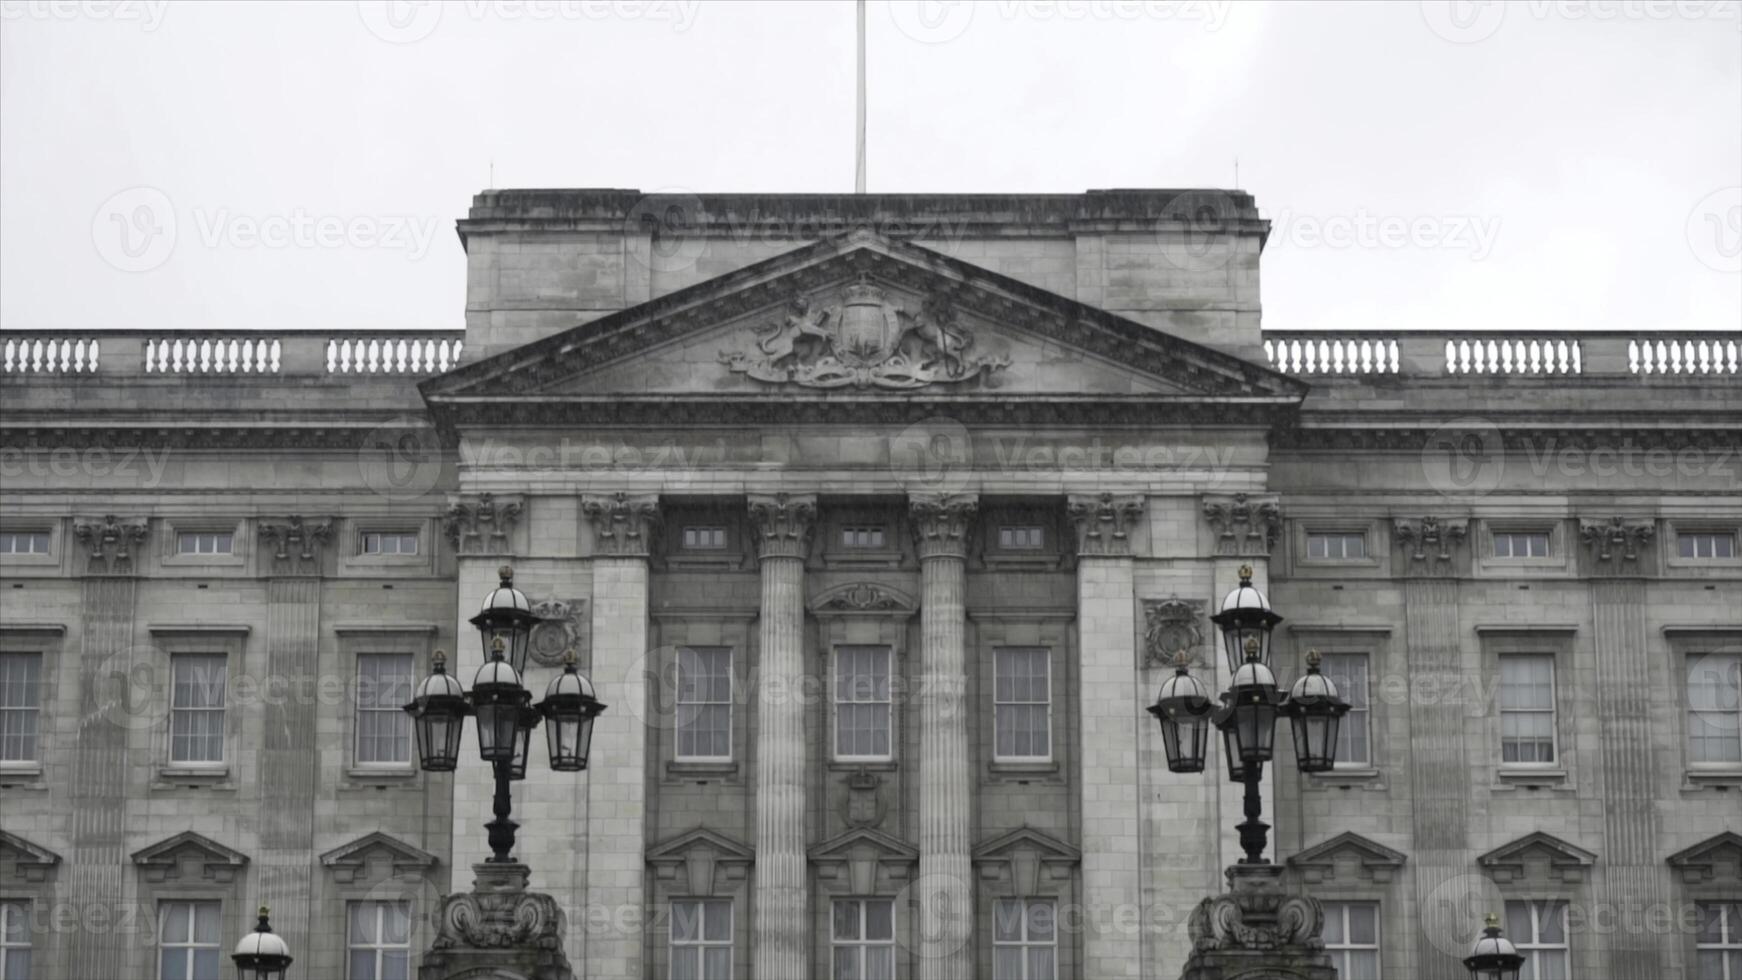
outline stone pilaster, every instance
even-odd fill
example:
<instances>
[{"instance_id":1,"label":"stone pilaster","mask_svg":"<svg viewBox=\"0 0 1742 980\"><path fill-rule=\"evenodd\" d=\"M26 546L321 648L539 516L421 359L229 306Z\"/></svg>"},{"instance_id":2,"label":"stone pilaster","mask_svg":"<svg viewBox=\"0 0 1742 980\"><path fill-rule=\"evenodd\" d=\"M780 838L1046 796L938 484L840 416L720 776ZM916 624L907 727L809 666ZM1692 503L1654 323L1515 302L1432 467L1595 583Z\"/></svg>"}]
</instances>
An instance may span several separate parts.
<instances>
[{"instance_id":1,"label":"stone pilaster","mask_svg":"<svg viewBox=\"0 0 1742 980\"><path fill-rule=\"evenodd\" d=\"M925 495L910 498L910 515L921 567L920 773L919 829L920 877L916 889L920 904L920 977L924 980L971 980L974 970L971 848L972 824L968 734L965 707L966 679L964 586L966 553L977 511L976 495Z\"/></svg>"},{"instance_id":2,"label":"stone pilaster","mask_svg":"<svg viewBox=\"0 0 1742 980\"><path fill-rule=\"evenodd\" d=\"M748 505L760 563L760 651L756 753L756 861L753 920L753 975L774 980L802 980L809 970L809 935L806 812L806 746L804 734L805 700L797 696L804 686L803 624L804 612L804 565L816 519L816 498L812 495L750 495Z\"/></svg>"},{"instance_id":3,"label":"stone pilaster","mask_svg":"<svg viewBox=\"0 0 1742 980\"><path fill-rule=\"evenodd\" d=\"M1408 865L1413 875L1416 905L1425 937L1455 935L1470 909L1458 907L1468 888L1458 880L1468 875L1472 857L1469 846L1471 778L1464 731L1467 705L1458 697L1411 698L1408 706L1412 832L1415 850ZM1466 679L1458 612L1459 586L1455 579L1427 576L1426 565L1404 584L1406 638L1412 689L1427 691L1458 691ZM1418 943L1414 974L1426 980L1458 980L1467 974L1458 961L1439 952L1434 942Z\"/></svg>"},{"instance_id":4,"label":"stone pilaster","mask_svg":"<svg viewBox=\"0 0 1742 980\"><path fill-rule=\"evenodd\" d=\"M308 750L317 740L317 701L308 697L268 698L263 706L258 771L274 775L260 781L259 851L256 859L258 902L271 906L279 933L289 936L311 936L307 896L314 893L309 855L315 852L315 801L319 779L320 754ZM331 539L330 521L311 522L294 516L283 522L262 522L262 537L279 545L266 562L267 627L264 648L246 651L247 662L237 669L247 675L263 669L269 686L318 675L323 546Z\"/></svg>"},{"instance_id":5,"label":"stone pilaster","mask_svg":"<svg viewBox=\"0 0 1742 980\"><path fill-rule=\"evenodd\" d=\"M1668 870L1657 855L1661 826L1657 788L1661 779L1654 766L1653 712L1652 693L1661 681L1652 677L1652 659L1639 653L1651 649L1646 626L1646 586L1641 578L1592 581L1594 673L1602 681L1597 686L1604 831L1602 859L1595 868L1594 886L1599 902L1613 909L1647 909L1661 907L1668 901ZM1669 976L1670 956L1662 937L1645 928L1628 928L1604 930L1610 953L1604 961L1613 976ZM1679 679L1678 668L1672 668L1671 677Z\"/></svg>"},{"instance_id":6,"label":"stone pilaster","mask_svg":"<svg viewBox=\"0 0 1742 980\"><path fill-rule=\"evenodd\" d=\"M587 904L600 918L585 925L584 961L589 977L642 977L644 973L642 920L646 909L645 816L648 741L646 723L648 591L648 551L659 520L657 496L583 496L582 510L593 530L593 680L600 699L610 707L595 723L593 760L587 774Z\"/></svg>"},{"instance_id":7,"label":"stone pilaster","mask_svg":"<svg viewBox=\"0 0 1742 980\"><path fill-rule=\"evenodd\" d=\"M1139 770L1140 725L1148 719L1139 702L1142 696L1136 647L1138 634L1132 532L1144 511L1144 497L1101 494L1069 497L1066 510L1076 536L1080 678L1078 716L1080 725L1082 837L1083 975L1101 978L1135 978L1147 975L1141 915L1143 873L1141 804L1146 774Z\"/></svg>"},{"instance_id":8,"label":"stone pilaster","mask_svg":"<svg viewBox=\"0 0 1742 980\"><path fill-rule=\"evenodd\" d=\"M136 588L134 556L147 537L147 521L112 517L74 523L74 534L87 553L74 561L83 573L79 665L80 722L73 759L72 811L69 817L73 847L66 870L65 900L74 908L114 908L132 894L126 833L129 826L129 733L148 746L154 730L142 713L156 710L152 691L135 688L144 671L167 680L167 655L161 663L149 662L152 652L133 643ZM83 977L125 976L137 967L138 951L129 949L131 937L118 930L67 931L77 939L62 946L65 975Z\"/></svg>"}]
</instances>

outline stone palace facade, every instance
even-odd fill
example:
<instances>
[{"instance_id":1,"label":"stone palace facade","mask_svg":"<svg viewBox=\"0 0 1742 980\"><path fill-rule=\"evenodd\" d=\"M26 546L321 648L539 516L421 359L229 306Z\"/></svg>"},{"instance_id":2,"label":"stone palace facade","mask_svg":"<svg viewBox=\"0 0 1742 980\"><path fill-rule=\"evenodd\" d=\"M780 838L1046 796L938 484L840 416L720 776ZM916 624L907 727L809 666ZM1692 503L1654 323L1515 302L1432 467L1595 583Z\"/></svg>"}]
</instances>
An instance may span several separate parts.
<instances>
[{"instance_id":1,"label":"stone palace facade","mask_svg":"<svg viewBox=\"0 0 1742 980\"><path fill-rule=\"evenodd\" d=\"M1185 919L1236 858L1240 791L1222 772L1170 775L1148 705L1181 650L1216 691L1228 680L1207 615L1248 563L1280 614L1275 663L1286 685L1313 647L1353 703L1334 772L1302 777L1283 744L1264 788L1274 859L1327 907L1326 943L1343 976L1452 980L1484 913L1498 913L1540 977L1742 980L1742 517L1738 336L1282 333L1261 328L1259 264L1269 226L1244 192L1142 190L1053 195L685 195L531 190L483 192L457 230L469 258L464 331L413 335L4 333L0 398L0 894L7 980L210 977L264 902L297 956L294 978L404 977L430 942L436 896L468 887L490 813L490 769L469 757L453 775L418 772L401 705L441 648L467 683L482 659L470 618L506 563L539 611L527 686L541 693L571 647L606 703L586 774L544 770L542 735L515 800L520 856L567 914L566 953L583 978L1175 978L1190 946Z\"/></svg>"}]
</instances>

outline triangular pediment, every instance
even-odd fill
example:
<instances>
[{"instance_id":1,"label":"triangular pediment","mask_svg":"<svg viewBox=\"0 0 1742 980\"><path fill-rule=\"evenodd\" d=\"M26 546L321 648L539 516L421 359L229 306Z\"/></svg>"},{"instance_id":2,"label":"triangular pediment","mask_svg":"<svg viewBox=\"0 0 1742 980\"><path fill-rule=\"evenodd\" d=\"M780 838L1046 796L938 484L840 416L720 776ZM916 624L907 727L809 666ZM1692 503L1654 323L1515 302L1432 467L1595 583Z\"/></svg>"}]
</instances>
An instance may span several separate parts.
<instances>
[{"instance_id":1,"label":"triangular pediment","mask_svg":"<svg viewBox=\"0 0 1742 980\"><path fill-rule=\"evenodd\" d=\"M1492 872L1497 880L1522 879L1531 873L1533 868L1540 868L1551 876L1564 881L1578 881L1596 860L1595 854L1545 832L1537 831L1505 844L1477 858L1478 864Z\"/></svg>"},{"instance_id":2,"label":"triangular pediment","mask_svg":"<svg viewBox=\"0 0 1742 980\"><path fill-rule=\"evenodd\" d=\"M727 835L704 828L698 828L683 833L648 848L645 858L650 862L681 861L692 852L705 848L712 851L720 860L752 861L755 853L749 846Z\"/></svg>"},{"instance_id":3,"label":"triangular pediment","mask_svg":"<svg viewBox=\"0 0 1742 980\"><path fill-rule=\"evenodd\" d=\"M1690 883L1712 883L1734 885L1742 882L1742 834L1726 831L1668 856L1668 864L1681 870L1684 880Z\"/></svg>"},{"instance_id":4,"label":"triangular pediment","mask_svg":"<svg viewBox=\"0 0 1742 980\"><path fill-rule=\"evenodd\" d=\"M917 849L893 836L878 830L863 827L849 830L810 848L808 857L814 862L870 857L877 861L917 862L919 853Z\"/></svg>"},{"instance_id":5,"label":"triangular pediment","mask_svg":"<svg viewBox=\"0 0 1742 980\"><path fill-rule=\"evenodd\" d=\"M1127 406L1153 415L1164 406L1215 405L1213 417L1224 422L1256 419L1301 401L1307 386L1259 365L921 247L862 231L807 246L430 379L419 388L444 422L568 422L590 419L633 420L638 405L648 409L648 419L682 421L686 413L718 422L721 405L738 406L737 418L763 404L789 417L793 401L833 406L843 419L849 406L946 401L953 405L1034 403L1057 417L1065 405Z\"/></svg>"},{"instance_id":6,"label":"triangular pediment","mask_svg":"<svg viewBox=\"0 0 1742 980\"><path fill-rule=\"evenodd\" d=\"M1339 866L1352 869L1353 876L1380 882L1389 881L1393 874L1406 862L1406 855L1353 832L1345 832L1295 854L1286 862L1310 884L1340 877Z\"/></svg>"},{"instance_id":7,"label":"triangular pediment","mask_svg":"<svg viewBox=\"0 0 1742 980\"><path fill-rule=\"evenodd\" d=\"M989 838L973 849L972 858L975 863L1005 858L1020 851L1033 852L1041 861L1078 862L1081 856L1079 849L1056 837L1031 827L1026 826Z\"/></svg>"},{"instance_id":8,"label":"triangular pediment","mask_svg":"<svg viewBox=\"0 0 1742 980\"><path fill-rule=\"evenodd\" d=\"M706 828L696 828L649 847L645 857L657 877L693 896L708 896L728 893L748 880L749 870L754 861L754 852L748 845L729 836Z\"/></svg>"},{"instance_id":9,"label":"triangular pediment","mask_svg":"<svg viewBox=\"0 0 1742 980\"><path fill-rule=\"evenodd\" d=\"M185 831L134 853L131 858L151 882L192 876L219 882L229 882L249 863L247 856L193 831Z\"/></svg>"},{"instance_id":10,"label":"triangular pediment","mask_svg":"<svg viewBox=\"0 0 1742 980\"><path fill-rule=\"evenodd\" d=\"M58 854L10 832L0 831L0 863L13 865L16 874L28 881L41 882L62 860Z\"/></svg>"},{"instance_id":11,"label":"triangular pediment","mask_svg":"<svg viewBox=\"0 0 1742 980\"><path fill-rule=\"evenodd\" d=\"M436 856L378 830L321 855L321 864L342 875L354 876L368 865L371 859L384 860L390 863L394 874L427 870L439 862Z\"/></svg>"}]
</instances>

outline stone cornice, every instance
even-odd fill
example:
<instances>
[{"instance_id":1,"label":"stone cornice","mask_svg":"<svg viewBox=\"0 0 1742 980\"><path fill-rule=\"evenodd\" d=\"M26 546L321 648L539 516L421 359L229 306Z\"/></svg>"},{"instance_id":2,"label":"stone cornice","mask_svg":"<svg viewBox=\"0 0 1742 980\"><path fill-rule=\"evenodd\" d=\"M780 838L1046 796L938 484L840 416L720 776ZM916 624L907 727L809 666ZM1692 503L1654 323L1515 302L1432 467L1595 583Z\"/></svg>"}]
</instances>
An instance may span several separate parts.
<instances>
[{"instance_id":1,"label":"stone cornice","mask_svg":"<svg viewBox=\"0 0 1742 980\"><path fill-rule=\"evenodd\" d=\"M1564 423L1549 423L1533 420L1493 418L1483 420L1487 427L1470 430L1485 440L1492 440L1492 448L1540 455L1559 451L1633 448L1637 451L1695 449L1737 449L1742 442L1737 436L1736 421L1728 417L1712 418L1708 424L1695 424L1705 420L1686 417L1643 420L1633 427L1606 424L1578 425L1576 413ZM1281 424L1272 430L1270 442L1273 451L1293 452L1338 451L1445 453L1450 422L1434 421L1415 422L1397 413L1374 410L1363 413L1340 413L1345 420L1335 425L1307 417L1299 424Z\"/></svg>"},{"instance_id":2,"label":"stone cornice","mask_svg":"<svg viewBox=\"0 0 1742 980\"><path fill-rule=\"evenodd\" d=\"M659 500L657 495L633 495L618 493L609 495L583 495L580 508L594 529L595 555L607 557L646 557L651 553L652 541L660 523Z\"/></svg>"},{"instance_id":3,"label":"stone cornice","mask_svg":"<svg viewBox=\"0 0 1742 980\"><path fill-rule=\"evenodd\" d=\"M1078 557L1125 557L1133 554L1130 532L1143 515L1146 503L1142 495L1117 495L1109 492L1096 495L1072 495L1067 499L1066 514L1073 527Z\"/></svg>"},{"instance_id":4,"label":"stone cornice","mask_svg":"<svg viewBox=\"0 0 1742 980\"><path fill-rule=\"evenodd\" d=\"M952 558L965 561L978 509L978 496L973 494L914 494L909 500L910 521L918 555L922 560L934 558Z\"/></svg>"},{"instance_id":5,"label":"stone cornice","mask_svg":"<svg viewBox=\"0 0 1742 980\"><path fill-rule=\"evenodd\" d=\"M759 559L778 558L793 558L802 560L807 557L817 518L816 496L779 493L770 495L748 494L748 511L755 536L756 550Z\"/></svg>"}]
</instances>

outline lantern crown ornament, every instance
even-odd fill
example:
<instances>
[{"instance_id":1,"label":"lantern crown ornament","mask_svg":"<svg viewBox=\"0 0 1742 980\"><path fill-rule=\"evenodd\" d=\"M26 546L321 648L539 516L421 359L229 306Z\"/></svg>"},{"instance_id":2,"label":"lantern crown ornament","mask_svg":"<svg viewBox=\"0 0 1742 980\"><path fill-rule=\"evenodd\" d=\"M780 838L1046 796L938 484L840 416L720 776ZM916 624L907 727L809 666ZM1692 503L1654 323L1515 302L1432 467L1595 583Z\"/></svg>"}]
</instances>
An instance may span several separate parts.
<instances>
[{"instance_id":1,"label":"lantern crown ornament","mask_svg":"<svg viewBox=\"0 0 1742 980\"><path fill-rule=\"evenodd\" d=\"M258 911L258 920L255 929L242 938L231 957L237 968L239 980L283 980L293 959L284 940L272 931L269 921L269 907L262 905Z\"/></svg>"},{"instance_id":2,"label":"lantern crown ornament","mask_svg":"<svg viewBox=\"0 0 1742 980\"><path fill-rule=\"evenodd\" d=\"M1504 937L1496 914L1490 913L1487 917L1484 933L1475 940L1470 954L1463 962L1472 980L1518 980L1525 959L1512 942Z\"/></svg>"},{"instance_id":3,"label":"lantern crown ornament","mask_svg":"<svg viewBox=\"0 0 1742 980\"><path fill-rule=\"evenodd\" d=\"M1252 585L1253 567L1244 564L1239 570L1240 584L1225 596L1218 611L1210 620L1222 631L1225 652L1230 672L1239 671L1252 641L1257 641L1257 660L1268 668L1270 661L1270 638L1274 627L1284 619L1272 610L1265 595Z\"/></svg>"},{"instance_id":4,"label":"lantern crown ornament","mask_svg":"<svg viewBox=\"0 0 1742 980\"><path fill-rule=\"evenodd\" d=\"M1213 705L1204 686L1189 673L1190 656L1182 649L1176 653L1174 660L1175 673L1161 684L1156 703L1148 709L1161 725L1170 772L1202 772L1205 762L1210 715Z\"/></svg>"},{"instance_id":5,"label":"lantern crown ornament","mask_svg":"<svg viewBox=\"0 0 1742 980\"><path fill-rule=\"evenodd\" d=\"M490 659L496 641L502 641L506 659L517 675L524 671L532 629L542 620L533 613L528 595L513 586L514 573L511 566L503 565L498 569L499 585L485 596L479 612L468 621L479 631L486 662Z\"/></svg>"}]
</instances>

